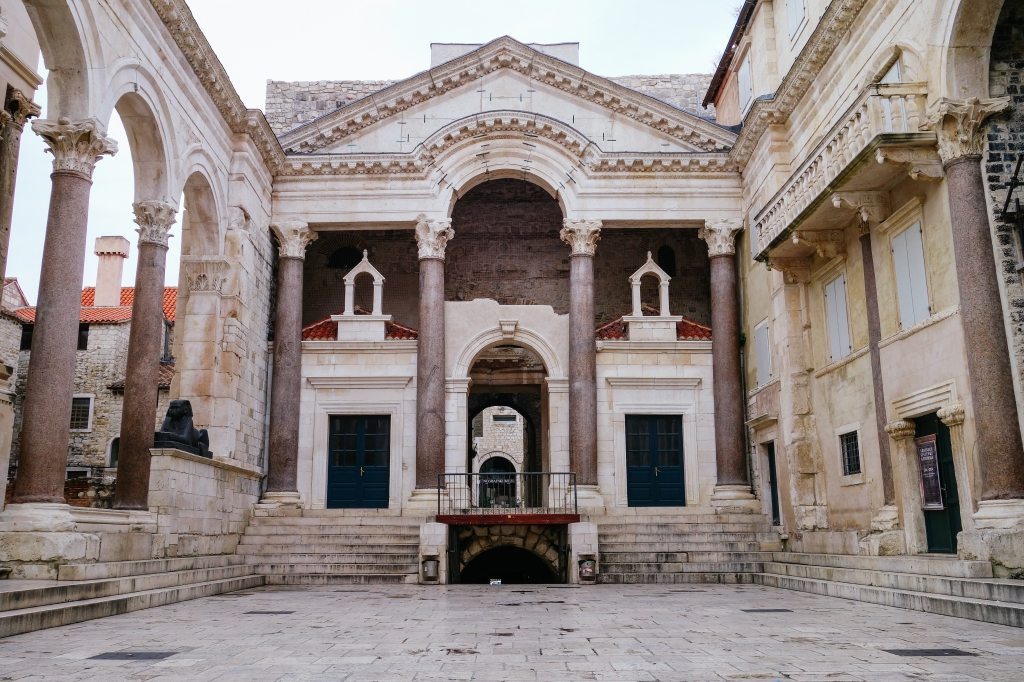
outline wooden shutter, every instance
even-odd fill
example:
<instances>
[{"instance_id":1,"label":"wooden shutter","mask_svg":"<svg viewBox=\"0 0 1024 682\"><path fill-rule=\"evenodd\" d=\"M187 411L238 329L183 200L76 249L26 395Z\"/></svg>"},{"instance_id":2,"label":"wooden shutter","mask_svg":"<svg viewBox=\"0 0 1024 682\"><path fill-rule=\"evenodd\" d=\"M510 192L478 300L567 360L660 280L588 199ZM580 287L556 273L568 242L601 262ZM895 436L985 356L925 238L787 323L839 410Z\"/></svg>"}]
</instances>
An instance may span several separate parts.
<instances>
[{"instance_id":1,"label":"wooden shutter","mask_svg":"<svg viewBox=\"0 0 1024 682\"><path fill-rule=\"evenodd\" d=\"M845 275L840 275L825 286L826 325L828 331L829 357L830 361L836 361L845 357L851 353L852 349L849 328Z\"/></svg>"},{"instance_id":2,"label":"wooden shutter","mask_svg":"<svg viewBox=\"0 0 1024 682\"><path fill-rule=\"evenodd\" d=\"M896 236L892 239L892 253L896 277L897 293L901 327L908 328L930 316L921 228L920 223L916 223Z\"/></svg>"},{"instance_id":3,"label":"wooden shutter","mask_svg":"<svg viewBox=\"0 0 1024 682\"><path fill-rule=\"evenodd\" d=\"M754 335L755 349L757 368L757 382L758 386L762 386L770 381L772 377L771 354L769 334L767 320L755 328Z\"/></svg>"}]
</instances>

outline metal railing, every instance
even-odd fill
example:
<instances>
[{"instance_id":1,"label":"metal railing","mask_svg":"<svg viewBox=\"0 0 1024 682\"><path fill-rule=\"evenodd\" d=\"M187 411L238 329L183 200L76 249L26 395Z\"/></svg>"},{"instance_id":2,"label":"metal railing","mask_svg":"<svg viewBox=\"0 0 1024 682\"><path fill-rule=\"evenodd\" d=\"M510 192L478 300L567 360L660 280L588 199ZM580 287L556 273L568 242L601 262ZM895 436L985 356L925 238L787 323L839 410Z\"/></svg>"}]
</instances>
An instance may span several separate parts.
<instances>
[{"instance_id":1,"label":"metal railing","mask_svg":"<svg viewBox=\"0 0 1024 682\"><path fill-rule=\"evenodd\" d=\"M577 514L576 474L571 472L494 472L490 473L447 473L438 475L438 515L516 515L539 514Z\"/></svg>"}]
</instances>

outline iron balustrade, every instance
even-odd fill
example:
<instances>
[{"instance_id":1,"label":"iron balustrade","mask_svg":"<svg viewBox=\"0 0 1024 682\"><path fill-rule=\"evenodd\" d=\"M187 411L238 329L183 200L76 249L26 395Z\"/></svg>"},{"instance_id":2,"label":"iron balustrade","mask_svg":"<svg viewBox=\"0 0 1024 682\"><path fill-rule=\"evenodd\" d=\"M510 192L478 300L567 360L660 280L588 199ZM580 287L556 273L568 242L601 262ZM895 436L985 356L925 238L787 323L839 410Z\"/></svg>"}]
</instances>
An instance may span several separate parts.
<instances>
[{"instance_id":1,"label":"iron balustrade","mask_svg":"<svg viewBox=\"0 0 1024 682\"><path fill-rule=\"evenodd\" d=\"M438 515L530 515L577 514L576 474L571 472L491 472L487 473L447 473L438 475Z\"/></svg>"}]
</instances>

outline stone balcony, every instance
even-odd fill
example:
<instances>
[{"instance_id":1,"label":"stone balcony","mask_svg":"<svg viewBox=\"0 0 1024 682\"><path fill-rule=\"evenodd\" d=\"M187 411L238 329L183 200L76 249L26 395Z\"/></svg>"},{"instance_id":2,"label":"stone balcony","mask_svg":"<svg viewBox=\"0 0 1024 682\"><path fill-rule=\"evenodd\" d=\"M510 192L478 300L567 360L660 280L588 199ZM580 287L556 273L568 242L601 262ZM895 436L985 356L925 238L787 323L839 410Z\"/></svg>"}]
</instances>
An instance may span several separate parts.
<instances>
[{"instance_id":1,"label":"stone balcony","mask_svg":"<svg viewBox=\"0 0 1024 682\"><path fill-rule=\"evenodd\" d=\"M764 261L770 252L775 256L796 256L806 252L806 246L815 242L815 235L806 233L819 231L824 238L829 231L842 229L850 218L849 210L842 210L832 197L834 192L860 192L886 190L908 174L916 180L942 177L942 167L937 153L935 132L927 129L926 103L927 89L925 83L902 83L898 84L874 84L867 87L778 191L756 215L753 224L751 245L753 258ZM794 231L801 228L800 238L790 239Z\"/></svg>"}]
</instances>

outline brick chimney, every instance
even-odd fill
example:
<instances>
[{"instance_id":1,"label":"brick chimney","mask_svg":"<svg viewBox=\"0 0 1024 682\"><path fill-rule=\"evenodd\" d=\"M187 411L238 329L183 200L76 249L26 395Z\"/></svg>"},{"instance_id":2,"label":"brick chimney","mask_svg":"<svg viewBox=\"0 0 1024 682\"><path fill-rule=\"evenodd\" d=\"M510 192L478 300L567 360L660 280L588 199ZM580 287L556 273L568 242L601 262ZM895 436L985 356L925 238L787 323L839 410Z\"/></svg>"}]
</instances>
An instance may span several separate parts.
<instances>
[{"instance_id":1,"label":"brick chimney","mask_svg":"<svg viewBox=\"0 0 1024 682\"><path fill-rule=\"evenodd\" d=\"M99 260L95 291L95 306L120 306L120 295L124 260L128 258L130 251L130 243L126 238L119 236L104 236L96 238L95 253Z\"/></svg>"}]
</instances>

